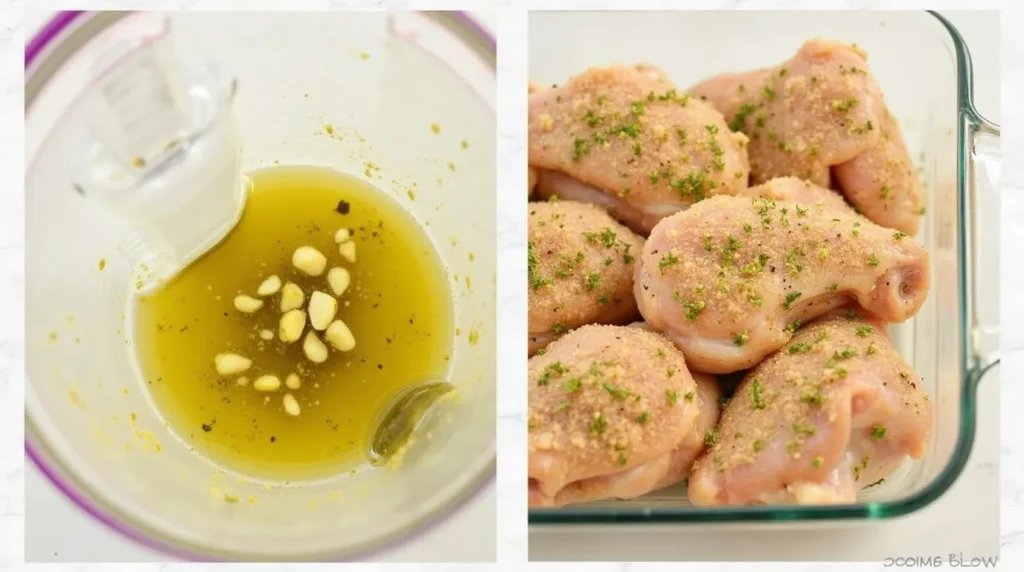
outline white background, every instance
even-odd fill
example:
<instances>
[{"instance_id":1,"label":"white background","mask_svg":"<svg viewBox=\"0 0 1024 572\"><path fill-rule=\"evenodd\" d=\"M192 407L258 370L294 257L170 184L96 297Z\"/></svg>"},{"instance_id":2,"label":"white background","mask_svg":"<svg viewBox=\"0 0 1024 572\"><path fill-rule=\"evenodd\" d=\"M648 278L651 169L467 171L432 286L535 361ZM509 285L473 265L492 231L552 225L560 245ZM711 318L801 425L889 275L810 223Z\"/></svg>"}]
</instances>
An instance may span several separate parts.
<instances>
[{"instance_id":1,"label":"white background","mask_svg":"<svg viewBox=\"0 0 1024 572\"><path fill-rule=\"evenodd\" d=\"M683 2L614 0L519 2L513 9L507 1L416 2L395 0L351 2L302 1L256 2L212 2L195 0L174 2L89 2L89 7L252 7L339 6L343 4L395 7L466 8L470 6L497 5L499 38L499 242L502 258L499 268L500 325L503 338L499 360L499 459L498 498L499 556L504 570L522 570L526 551L525 502L522 487L525 471L525 396L521 381L525 376L525 293L520 285L525 283L525 211L521 204L525 175L525 59L526 19L523 5L568 7L639 6L677 7ZM18 0L1 0L0 5L0 209L0 568L21 569L24 555L23 434L23 292L22 105L23 55L27 20L21 15L26 3ZM1002 268L1003 323L1014 326L1024 323L1024 301L1020 300L1024 273L1020 249L1024 242L1024 150L1019 131L1024 120L1019 102L1024 102L1024 44L1018 36L1023 20L1018 1L931 1L930 7L986 8L1003 6L1005 10L1002 21L1003 131ZM1002 438L998 451L1002 478L1002 569L1018 569L1024 562L1024 431L1019 410L1024 403L1024 355L1019 351L1004 358L1001 370ZM747 7L770 8L798 5L805 7L926 7L921 2L825 1L799 1L688 1L688 7ZM744 565L611 565L578 567L589 571L691 569L739 570ZM79 566L37 565L31 569L118 570L178 570L179 565L130 565L117 567L103 565ZM935 515L918 526L938 533L969 520L969 512L955 517ZM775 570L881 569L881 564L846 565L772 565ZM1018 326L1003 334L1004 349L1024 349L1024 330ZM717 533L733 554L742 555L749 547L733 534ZM983 32L979 40L967 36L979 67L983 66L978 53L986 39ZM71 520L66 513L54 513L51 529ZM33 1L35 9L61 7L62 2ZM980 390L983 402L995 379L987 379ZM281 565L260 570L299 570L307 567ZM985 107L985 93L977 94L982 112L997 115ZM977 437L994 443L996 436L991 429ZM865 542L858 533L838 542ZM89 533L82 542L106 542ZM588 546L599 547L606 539L592 538ZM564 571L565 564L537 568ZM195 566L188 569L209 569L213 566ZM242 565L231 569L256 569ZM804 545L814 540L803 536Z\"/></svg>"}]
</instances>

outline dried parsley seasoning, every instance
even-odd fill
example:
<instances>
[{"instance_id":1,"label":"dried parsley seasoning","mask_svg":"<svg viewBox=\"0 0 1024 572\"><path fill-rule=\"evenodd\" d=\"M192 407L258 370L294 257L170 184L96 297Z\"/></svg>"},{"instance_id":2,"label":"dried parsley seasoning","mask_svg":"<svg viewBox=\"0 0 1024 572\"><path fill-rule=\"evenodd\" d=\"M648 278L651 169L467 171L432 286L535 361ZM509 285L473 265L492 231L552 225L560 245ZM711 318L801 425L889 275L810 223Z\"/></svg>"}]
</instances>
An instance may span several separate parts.
<instances>
[{"instance_id":1,"label":"dried parsley seasoning","mask_svg":"<svg viewBox=\"0 0 1024 572\"><path fill-rule=\"evenodd\" d=\"M816 433L815 427L808 425L799 423L795 423L792 425L792 429L796 434L806 435L810 436Z\"/></svg>"},{"instance_id":2,"label":"dried parsley seasoning","mask_svg":"<svg viewBox=\"0 0 1024 572\"><path fill-rule=\"evenodd\" d=\"M651 419L651 415L648 411L644 411L635 418L636 422L640 424L645 424Z\"/></svg>"},{"instance_id":3,"label":"dried parsley seasoning","mask_svg":"<svg viewBox=\"0 0 1024 572\"><path fill-rule=\"evenodd\" d=\"M859 337L866 337L874 332L874 328L870 326L864 325L858 325L855 329L855 334Z\"/></svg>"},{"instance_id":4,"label":"dried parsley seasoning","mask_svg":"<svg viewBox=\"0 0 1024 572\"><path fill-rule=\"evenodd\" d=\"M887 433L887 429L881 425L877 425L872 428L872 437L877 440L881 440L884 439Z\"/></svg>"},{"instance_id":5,"label":"dried parsley seasoning","mask_svg":"<svg viewBox=\"0 0 1024 572\"><path fill-rule=\"evenodd\" d=\"M661 258L658 264L660 273L663 274L667 268L680 262L680 260L671 250L668 254Z\"/></svg>"},{"instance_id":6,"label":"dried parsley seasoning","mask_svg":"<svg viewBox=\"0 0 1024 572\"><path fill-rule=\"evenodd\" d=\"M595 435L601 435L607 430L608 426L607 420L605 418L602 413L598 413L592 420L589 428L590 434Z\"/></svg>"},{"instance_id":7,"label":"dried parsley seasoning","mask_svg":"<svg viewBox=\"0 0 1024 572\"><path fill-rule=\"evenodd\" d=\"M764 387L759 380L755 379L751 381L750 392L752 402L751 407L752 409L757 410L764 409L766 405L764 393Z\"/></svg>"},{"instance_id":8,"label":"dried parsley seasoning","mask_svg":"<svg viewBox=\"0 0 1024 572\"><path fill-rule=\"evenodd\" d=\"M750 104L742 104L730 122L729 127L732 131L737 132L741 131L746 122L746 118L759 108Z\"/></svg>"},{"instance_id":9,"label":"dried parsley seasoning","mask_svg":"<svg viewBox=\"0 0 1024 572\"><path fill-rule=\"evenodd\" d=\"M684 399L688 402L693 402L693 401L695 397L695 392L691 390L684 394Z\"/></svg>"},{"instance_id":10,"label":"dried parsley seasoning","mask_svg":"<svg viewBox=\"0 0 1024 572\"><path fill-rule=\"evenodd\" d=\"M541 276L540 275L538 266L539 262L533 241L528 241L528 277L531 288L535 290L539 289L544 286L551 283L551 279L546 279Z\"/></svg>"},{"instance_id":11,"label":"dried parsley seasoning","mask_svg":"<svg viewBox=\"0 0 1024 572\"><path fill-rule=\"evenodd\" d=\"M832 102L832 109L836 111L845 113L851 109L858 104L858 100L854 98L844 100L837 100Z\"/></svg>"},{"instance_id":12,"label":"dried parsley seasoning","mask_svg":"<svg viewBox=\"0 0 1024 572\"><path fill-rule=\"evenodd\" d=\"M569 370L560 362L554 362L548 365L541 376L538 380L538 386L545 386L549 384L550 380L554 377L558 377L567 372Z\"/></svg>"},{"instance_id":13,"label":"dried parsley seasoning","mask_svg":"<svg viewBox=\"0 0 1024 572\"><path fill-rule=\"evenodd\" d=\"M632 392L617 387L610 384L610 383L604 382L602 386L605 390L615 398L619 400L624 400L630 396ZM595 376L597 375L595 372Z\"/></svg>"},{"instance_id":14,"label":"dried parsley seasoning","mask_svg":"<svg viewBox=\"0 0 1024 572\"><path fill-rule=\"evenodd\" d=\"M582 382L581 378L577 377L565 381L563 384L563 388L566 392L571 394L581 391L582 387Z\"/></svg>"},{"instance_id":15,"label":"dried parsley seasoning","mask_svg":"<svg viewBox=\"0 0 1024 572\"><path fill-rule=\"evenodd\" d=\"M733 335L733 342L735 346L741 347L745 345L749 340L749 334L746 330L744 331Z\"/></svg>"},{"instance_id":16,"label":"dried parsley seasoning","mask_svg":"<svg viewBox=\"0 0 1024 572\"><path fill-rule=\"evenodd\" d=\"M803 295L801 292L791 292L786 295L783 304L783 309L789 310L793 302L794 302Z\"/></svg>"},{"instance_id":17,"label":"dried parsley seasoning","mask_svg":"<svg viewBox=\"0 0 1024 572\"><path fill-rule=\"evenodd\" d=\"M712 428L707 431L706 433L704 442L707 447L713 447L717 444L718 440L718 433L716 429Z\"/></svg>"},{"instance_id":18,"label":"dried parsley seasoning","mask_svg":"<svg viewBox=\"0 0 1024 572\"><path fill-rule=\"evenodd\" d=\"M676 390L665 390L665 393L668 406L672 407L676 405L678 401L678 394Z\"/></svg>"}]
</instances>

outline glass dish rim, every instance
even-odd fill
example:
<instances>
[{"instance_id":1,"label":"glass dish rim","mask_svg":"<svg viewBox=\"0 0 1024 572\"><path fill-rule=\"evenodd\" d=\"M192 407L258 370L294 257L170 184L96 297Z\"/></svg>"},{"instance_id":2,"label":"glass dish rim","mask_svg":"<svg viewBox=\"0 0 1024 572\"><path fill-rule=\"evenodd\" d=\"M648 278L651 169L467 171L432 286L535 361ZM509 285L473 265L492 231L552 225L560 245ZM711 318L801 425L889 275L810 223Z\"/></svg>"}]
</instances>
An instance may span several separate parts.
<instances>
[{"instance_id":1,"label":"glass dish rim","mask_svg":"<svg viewBox=\"0 0 1024 572\"><path fill-rule=\"evenodd\" d=\"M103 500L103 496L78 482L63 462L56 457L45 442L26 408L25 415L25 455L60 493L89 516L128 541L182 561L231 561L252 556L203 549L168 537L126 515L124 511ZM370 559L407 544L439 528L462 508L480 497L496 478L496 451L492 443L488 457L480 466L481 470L457 494L423 518L369 544L340 557L327 553L286 556L310 561L337 562ZM63 65L66 59L47 63L47 50L66 40L82 24L103 11L68 10L57 12L31 36L25 46L25 60L26 88L36 65L53 65L38 87L37 94ZM497 41L495 36L466 11L412 11L427 17L451 33L496 74ZM102 30L135 11L118 11L113 19L88 35L86 41ZM27 100L25 106L26 116L32 102ZM71 45L72 54L78 46Z\"/></svg>"},{"instance_id":2,"label":"glass dish rim","mask_svg":"<svg viewBox=\"0 0 1024 572\"><path fill-rule=\"evenodd\" d=\"M957 245L959 266L958 283L959 312L961 323L960 349L962 357L960 421L956 445L948 463L928 486L912 495L893 501L879 501L844 505L806 506L780 505L674 509L633 508L625 509L610 508L594 509L566 508L529 510L528 521L530 526L647 524L651 525L733 523L738 522L787 523L844 520L882 520L910 514L930 504L944 494L960 475L973 448L976 426L976 385L998 361L984 363L969 344L972 315L969 285L971 268L968 246L968 196L971 138L980 131L998 136L1000 127L982 116L975 107L973 96L973 71L970 52L964 39L952 23L936 11L927 10L949 34L955 51L957 82L957 205L960 211Z\"/></svg>"}]
</instances>

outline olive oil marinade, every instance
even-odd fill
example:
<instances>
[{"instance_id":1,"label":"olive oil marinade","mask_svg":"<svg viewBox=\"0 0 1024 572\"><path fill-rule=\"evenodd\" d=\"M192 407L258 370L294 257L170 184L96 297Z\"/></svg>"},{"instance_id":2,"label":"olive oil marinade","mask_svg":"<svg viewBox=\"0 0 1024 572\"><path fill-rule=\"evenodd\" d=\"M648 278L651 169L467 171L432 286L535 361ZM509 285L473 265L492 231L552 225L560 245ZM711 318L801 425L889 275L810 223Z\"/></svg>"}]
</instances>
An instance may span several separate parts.
<instances>
[{"instance_id":1,"label":"olive oil marinade","mask_svg":"<svg viewBox=\"0 0 1024 572\"><path fill-rule=\"evenodd\" d=\"M260 477L296 479L326 477L361 462L374 418L386 401L402 388L423 379L443 377L451 347L452 309L444 270L427 237L411 217L387 197L358 180L327 169L307 167L276 167L252 173L253 189L239 224L223 241L159 291L136 302L135 327L140 364L153 397L173 428L197 450L230 469ZM303 348L303 340L283 343L279 331L281 291L260 298L255 291L271 275L302 290L304 311L314 290L331 293L326 272L314 277L295 268L292 255L302 246L313 247L326 257L326 268L341 267L348 271L351 283L337 299L337 318L346 324L357 342L351 352L332 349L323 363L312 362ZM216 356L228 353L245 357L252 365L236 375L219 375L214 365ZM340 256L335 232L347 228L355 247L355 263ZM241 312L233 301L242 294L264 302L256 311ZM266 375L276 377L282 384L275 391L259 391L255 382ZM299 408L286 407L285 394L291 394ZM303 338L312 330L307 320Z\"/></svg>"}]
</instances>

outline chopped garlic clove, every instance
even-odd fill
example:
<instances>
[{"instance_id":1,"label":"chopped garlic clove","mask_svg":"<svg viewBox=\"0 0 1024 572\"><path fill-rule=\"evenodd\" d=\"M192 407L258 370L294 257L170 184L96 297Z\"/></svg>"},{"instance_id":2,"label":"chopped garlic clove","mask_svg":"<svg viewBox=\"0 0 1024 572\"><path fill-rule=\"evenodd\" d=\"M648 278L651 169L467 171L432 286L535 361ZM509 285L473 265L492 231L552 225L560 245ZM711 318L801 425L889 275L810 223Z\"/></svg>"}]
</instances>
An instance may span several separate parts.
<instances>
[{"instance_id":1,"label":"chopped garlic clove","mask_svg":"<svg viewBox=\"0 0 1024 572\"><path fill-rule=\"evenodd\" d=\"M234 298L234 305L237 310L246 313L252 313L257 311L264 306L264 301L245 295L239 295Z\"/></svg>"},{"instance_id":2,"label":"chopped garlic clove","mask_svg":"<svg viewBox=\"0 0 1024 572\"><path fill-rule=\"evenodd\" d=\"M286 377L285 384L289 389L293 390L297 390L301 388L301 380L299 376L295 373L291 373Z\"/></svg>"},{"instance_id":3,"label":"chopped garlic clove","mask_svg":"<svg viewBox=\"0 0 1024 572\"><path fill-rule=\"evenodd\" d=\"M337 301L331 296L325 293L318 291L314 291L311 295L308 309L311 324L314 329L322 331L329 325L334 318L337 310Z\"/></svg>"},{"instance_id":4,"label":"chopped garlic clove","mask_svg":"<svg viewBox=\"0 0 1024 572\"><path fill-rule=\"evenodd\" d=\"M340 320L334 320L328 327L325 333L325 337L330 344L336 349L340 351L351 351L355 346L355 340L351 331L345 323Z\"/></svg>"},{"instance_id":5,"label":"chopped garlic clove","mask_svg":"<svg viewBox=\"0 0 1024 572\"><path fill-rule=\"evenodd\" d=\"M301 308L305 299L304 294L300 288L294 283L288 282L283 287L281 298L280 307L281 312L287 312L296 309Z\"/></svg>"},{"instance_id":6,"label":"chopped garlic clove","mask_svg":"<svg viewBox=\"0 0 1024 572\"><path fill-rule=\"evenodd\" d=\"M350 240L351 234L350 230L346 228L342 228L335 232L334 240L336 244L341 244Z\"/></svg>"},{"instance_id":7,"label":"chopped garlic clove","mask_svg":"<svg viewBox=\"0 0 1024 572\"><path fill-rule=\"evenodd\" d=\"M339 253L344 259L350 263L356 263L356 247L355 242L350 241L344 243L339 246Z\"/></svg>"},{"instance_id":8,"label":"chopped garlic clove","mask_svg":"<svg viewBox=\"0 0 1024 572\"><path fill-rule=\"evenodd\" d=\"M265 392L275 391L280 388L281 384L280 380L276 376L270 375L264 375L257 379L253 384L254 389L258 391Z\"/></svg>"},{"instance_id":9,"label":"chopped garlic clove","mask_svg":"<svg viewBox=\"0 0 1024 572\"><path fill-rule=\"evenodd\" d=\"M219 375L225 376L240 373L250 368L252 364L251 360L237 354L229 353L222 353L215 356L215 368Z\"/></svg>"},{"instance_id":10,"label":"chopped garlic clove","mask_svg":"<svg viewBox=\"0 0 1024 572\"><path fill-rule=\"evenodd\" d=\"M280 279L277 275L272 275L263 281L259 286L257 290L257 294L264 297L272 295L276 293L280 290L282 283Z\"/></svg>"},{"instance_id":11,"label":"chopped garlic clove","mask_svg":"<svg viewBox=\"0 0 1024 572\"><path fill-rule=\"evenodd\" d=\"M303 350L307 358L316 363L323 363L328 358L328 348L324 345L313 331L309 331L305 337L303 345Z\"/></svg>"},{"instance_id":12,"label":"chopped garlic clove","mask_svg":"<svg viewBox=\"0 0 1024 572\"><path fill-rule=\"evenodd\" d=\"M329 285L333 293L336 297L340 297L345 292L349 286L351 281L351 275L347 269L339 267L333 267L328 271L327 280Z\"/></svg>"},{"instance_id":13,"label":"chopped garlic clove","mask_svg":"<svg viewBox=\"0 0 1024 572\"><path fill-rule=\"evenodd\" d=\"M292 262L295 267L306 274L312 276L319 276L324 272L326 265L326 258L321 252L314 248L309 246L302 246L294 251L292 258Z\"/></svg>"},{"instance_id":14,"label":"chopped garlic clove","mask_svg":"<svg viewBox=\"0 0 1024 572\"><path fill-rule=\"evenodd\" d=\"M286 343L291 343L296 341L300 338L305 326L306 314L303 310L296 309L288 312L283 315L280 321L278 334L280 339Z\"/></svg>"},{"instance_id":15,"label":"chopped garlic clove","mask_svg":"<svg viewBox=\"0 0 1024 572\"><path fill-rule=\"evenodd\" d=\"M299 405L297 401L292 394L289 393L284 396L283 401L283 405L285 410L289 415L294 416L298 416L301 411Z\"/></svg>"},{"instance_id":16,"label":"chopped garlic clove","mask_svg":"<svg viewBox=\"0 0 1024 572\"><path fill-rule=\"evenodd\" d=\"M243 376L238 378L237 377L236 384L240 386L244 386L248 385L249 381L248 377Z\"/></svg>"},{"instance_id":17,"label":"chopped garlic clove","mask_svg":"<svg viewBox=\"0 0 1024 572\"><path fill-rule=\"evenodd\" d=\"M262 329L259 333L259 337L263 340L268 341L274 339L274 334L272 330L266 329Z\"/></svg>"}]
</instances>

